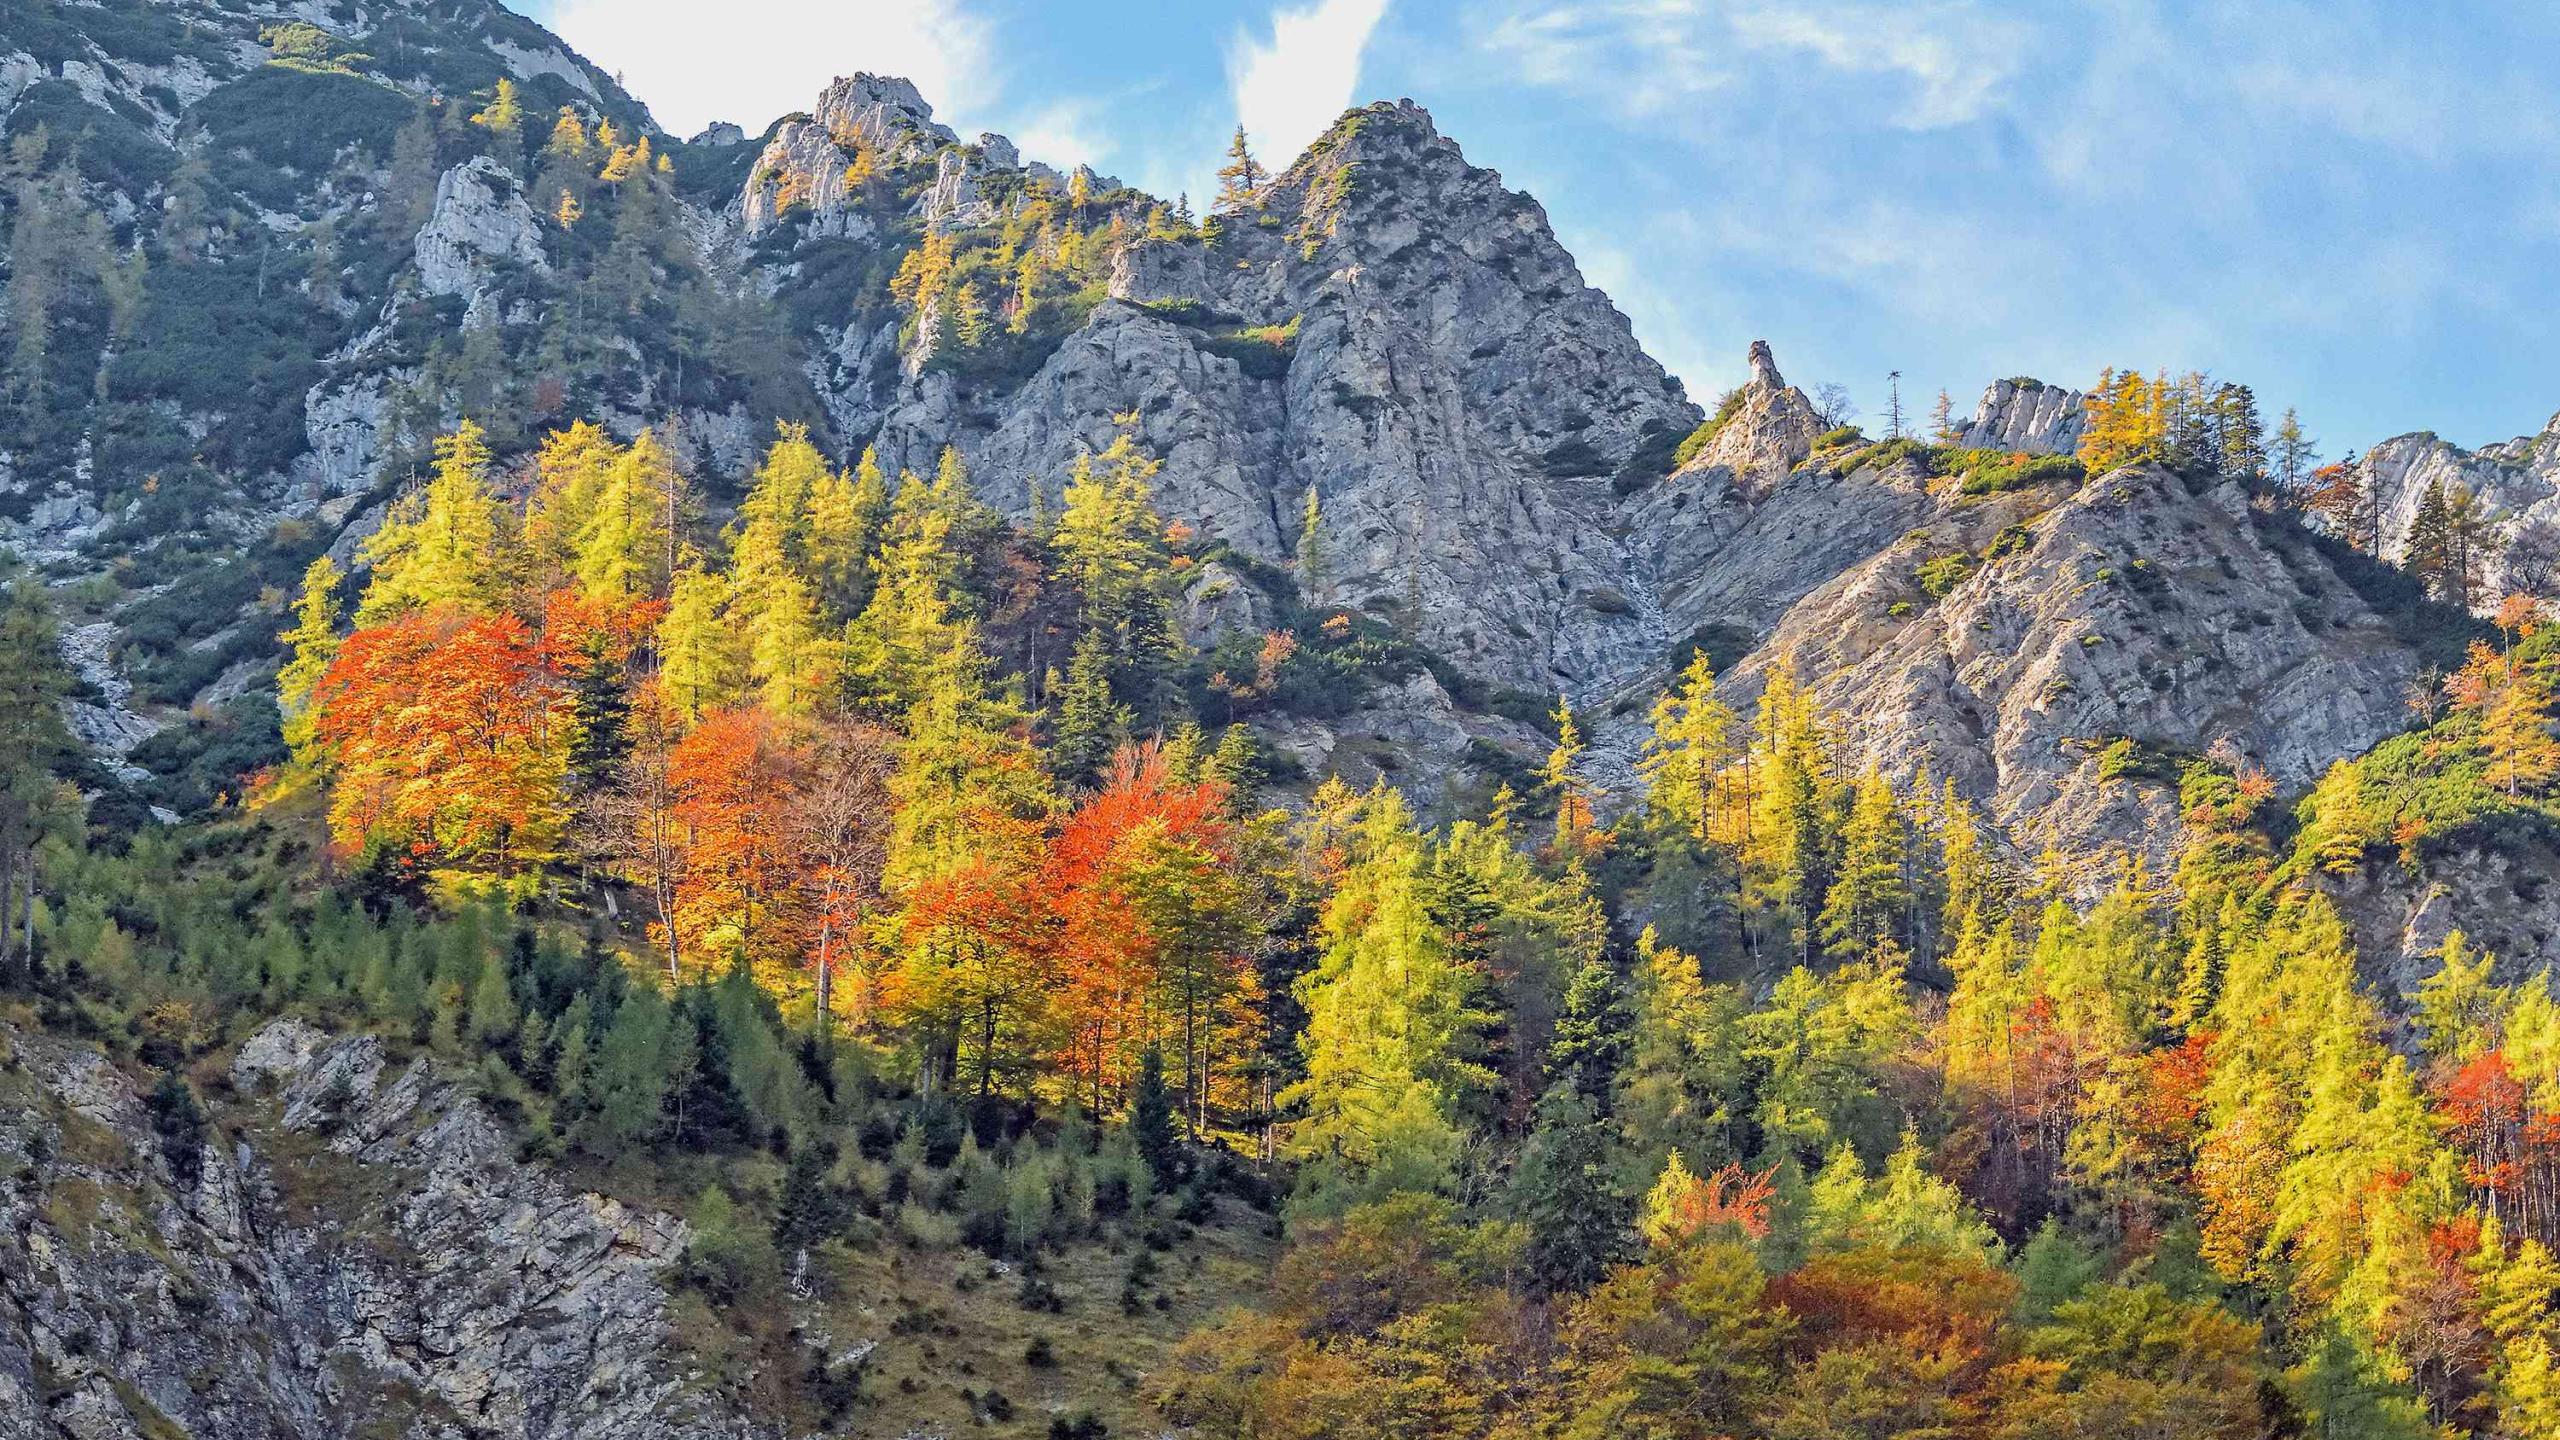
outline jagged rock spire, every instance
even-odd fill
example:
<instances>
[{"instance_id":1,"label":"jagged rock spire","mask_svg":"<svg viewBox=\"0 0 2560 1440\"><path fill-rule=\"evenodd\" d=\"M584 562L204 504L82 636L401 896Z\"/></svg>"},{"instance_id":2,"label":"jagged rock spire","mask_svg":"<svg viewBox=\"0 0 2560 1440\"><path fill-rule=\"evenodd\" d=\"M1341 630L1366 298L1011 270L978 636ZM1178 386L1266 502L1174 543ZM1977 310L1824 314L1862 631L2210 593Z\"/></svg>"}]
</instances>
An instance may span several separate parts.
<instances>
[{"instance_id":1,"label":"jagged rock spire","mask_svg":"<svg viewBox=\"0 0 2560 1440\"><path fill-rule=\"evenodd\" d=\"M1755 339L1749 348L1748 357L1753 383L1773 389L1785 389L1785 383L1775 364L1772 350L1765 339Z\"/></svg>"},{"instance_id":2,"label":"jagged rock spire","mask_svg":"<svg viewBox=\"0 0 2560 1440\"><path fill-rule=\"evenodd\" d=\"M1725 400L1712 424L1712 436L1683 469L1685 474L1720 468L1729 472L1746 493L1765 494L1811 453L1813 442L1825 428L1807 396L1784 380L1766 340L1754 340L1746 354L1752 378Z\"/></svg>"}]
</instances>

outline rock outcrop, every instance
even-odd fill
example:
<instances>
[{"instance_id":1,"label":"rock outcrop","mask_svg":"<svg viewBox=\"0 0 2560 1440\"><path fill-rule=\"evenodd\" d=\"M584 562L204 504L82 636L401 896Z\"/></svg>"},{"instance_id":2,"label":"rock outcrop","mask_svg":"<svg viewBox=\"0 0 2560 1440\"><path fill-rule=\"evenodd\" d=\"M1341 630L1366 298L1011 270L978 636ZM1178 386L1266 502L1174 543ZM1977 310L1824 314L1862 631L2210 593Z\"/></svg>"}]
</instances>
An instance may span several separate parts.
<instances>
[{"instance_id":1,"label":"rock outcrop","mask_svg":"<svg viewBox=\"0 0 2560 1440\"><path fill-rule=\"evenodd\" d=\"M0 1154L17 1180L0 1188L0 1437L351 1437L391 1433L442 1440L471 1436L743 1440L761 1431L698 1389L671 1344L663 1271L685 1245L682 1222L577 1191L541 1168L518 1163L504 1131L462 1090L420 1063L394 1067L371 1038L337 1039L283 1020L243 1043L232 1071L241 1128L185 1144L154 1122L131 1081L85 1045L0 1030Z\"/></svg>"},{"instance_id":2,"label":"rock outcrop","mask_svg":"<svg viewBox=\"0 0 2560 1440\"><path fill-rule=\"evenodd\" d=\"M2410 529L2429 489L2467 489L2501 525L2504 543L2488 556L2479 588L2482 608L2493 608L2504 594L2519 588L2547 593L2560 576L2560 415L2554 415L2539 433L2468 451L2430 433L2402 434L2374 445L2352 467L2366 514L2379 518L2380 553L2396 561L2405 555Z\"/></svg>"},{"instance_id":3,"label":"rock outcrop","mask_svg":"<svg viewBox=\"0 0 2560 1440\"><path fill-rule=\"evenodd\" d=\"M1986 389L1971 420L1953 440L1958 447L2032 454L2069 454L2075 452L2086 424L2085 395L2080 391L2049 385L2025 376L1998 380Z\"/></svg>"},{"instance_id":4,"label":"rock outcrop","mask_svg":"<svg viewBox=\"0 0 2560 1440\"><path fill-rule=\"evenodd\" d=\"M1809 455L1817 438L1827 429L1808 398L1782 378L1766 340L1754 340L1747 355L1752 378L1723 401L1708 440L1681 469L1674 482L1722 471L1746 497L1767 494Z\"/></svg>"},{"instance_id":5,"label":"rock outcrop","mask_svg":"<svg viewBox=\"0 0 2560 1440\"><path fill-rule=\"evenodd\" d=\"M491 159L482 155L451 168L439 181L431 214L414 239L415 264L419 283L426 294L462 296L470 299L472 322L482 321L483 301L495 268L506 263L543 271L549 268L542 248L541 225L523 195L521 183Z\"/></svg>"},{"instance_id":6,"label":"rock outcrop","mask_svg":"<svg viewBox=\"0 0 2560 1440\"><path fill-rule=\"evenodd\" d=\"M739 213L749 236L761 235L804 209L823 232L842 235L851 197L848 173L864 151L875 166L911 159L956 141L956 134L934 120L932 107L907 79L860 73L830 83L808 117L786 120L763 151L739 201Z\"/></svg>"},{"instance_id":7,"label":"rock outcrop","mask_svg":"<svg viewBox=\"0 0 2560 1440\"><path fill-rule=\"evenodd\" d=\"M2029 854L2049 843L2090 858L2133 842L2167 846L2176 836L2173 787L2134 776L2108 780L2104 752L2120 740L2149 755L2188 756L2227 746L2289 786L2309 783L2334 759L2359 753L2406 726L2401 697L2421 666L2414 650L2289 520L2255 511L2235 486L2198 493L2164 468L2142 467L2095 477L2062 495L2011 494L1986 507L1955 498L1901 542L1843 573L1796 605L1734 677L1734 695L1746 699L1774 666L1791 667L1847 726L1855 761L1904 778L1923 768L1990 802L1991 814ZM1923 561L1961 556L1972 571L1933 600L1917 579Z\"/></svg>"},{"instance_id":8,"label":"rock outcrop","mask_svg":"<svg viewBox=\"0 0 2560 1440\"><path fill-rule=\"evenodd\" d=\"M2428 841L2417 856L2376 855L2347 875L2320 874L2316 879L2335 900L2354 931L2363 975L2371 992L2387 1002L2405 1002L2438 968L2447 936L2459 930L2472 950L2495 957L2495 981L2514 985L2560 967L2560 846L2546 832L2530 827L2503 827L2469 833L2447 846Z\"/></svg>"}]
</instances>

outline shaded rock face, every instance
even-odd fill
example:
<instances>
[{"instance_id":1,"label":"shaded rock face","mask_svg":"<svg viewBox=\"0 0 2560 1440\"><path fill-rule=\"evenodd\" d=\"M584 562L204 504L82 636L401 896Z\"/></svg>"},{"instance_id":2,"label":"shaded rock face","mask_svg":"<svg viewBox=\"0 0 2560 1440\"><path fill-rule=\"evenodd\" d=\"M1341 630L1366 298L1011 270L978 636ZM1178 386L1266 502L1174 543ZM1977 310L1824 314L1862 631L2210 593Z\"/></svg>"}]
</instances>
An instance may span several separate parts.
<instances>
[{"instance_id":1,"label":"shaded rock face","mask_svg":"<svg viewBox=\"0 0 2560 1440\"><path fill-rule=\"evenodd\" d=\"M0 1188L0 1437L71 1435L538 1437L746 1437L760 1432L694 1391L670 1347L662 1272L684 1246L682 1222L572 1190L546 1171L516 1163L508 1137L465 1093L419 1064L393 1070L373 1039L332 1039L295 1021L278 1021L241 1046L232 1078L250 1102L241 1139L214 1130L200 1149L172 1160L129 1079L83 1045L0 1031L0 1045L21 1063L0 1077L0 1153L14 1173L41 1152L35 1180Z\"/></svg>"},{"instance_id":2,"label":"shaded rock face","mask_svg":"<svg viewBox=\"0 0 2560 1440\"><path fill-rule=\"evenodd\" d=\"M2370 992L2388 1001L2403 1001L2437 970L2448 935L2459 930L2473 950L2496 957L2495 983L2516 984L2560 965L2560 848L2546 835L2518 829L2471 838L2449 852L2428 851L2412 862L2397 855L2374 856L2350 875L2317 877L2354 930L2361 967Z\"/></svg>"},{"instance_id":3,"label":"shaded rock face","mask_svg":"<svg viewBox=\"0 0 2560 1440\"><path fill-rule=\"evenodd\" d=\"M2480 593L2483 609L2494 608L2503 594L2519 589L2548 594L2560 574L2560 415L2555 415L2540 433L2468 451L2427 432L2398 436L2373 446L2355 464L2355 478L2380 521L2381 553L2396 562L2405 555L2411 525L2429 487L2469 488L2492 516L2502 518L2505 543L2490 556Z\"/></svg>"},{"instance_id":4,"label":"shaded rock face","mask_svg":"<svg viewBox=\"0 0 2560 1440\"><path fill-rule=\"evenodd\" d=\"M1108 300L994 416L992 428L976 433L975 407L950 375L930 374L908 387L882 422L881 457L925 474L938 453L940 436L958 432L981 498L1018 515L1029 512L1033 484L1043 484L1053 502L1060 478L1079 456L1107 447L1119 431L1114 417L1135 413L1137 442L1165 463L1154 481L1158 508L1266 562L1287 556L1301 510L1288 503L1298 485L1287 461L1289 408L1278 386L1246 377L1235 363L1200 348L1193 332L1138 306Z\"/></svg>"},{"instance_id":5,"label":"shaded rock face","mask_svg":"<svg viewBox=\"0 0 2560 1440\"><path fill-rule=\"evenodd\" d=\"M1425 815L1439 820L1483 812L1492 784L1471 773L1469 757L1474 746L1488 746L1527 761L1549 747L1543 734L1517 721L1462 711L1429 672L1418 672L1399 683L1379 688L1354 712L1328 721L1284 716L1271 725L1265 744L1311 775L1336 775L1359 790L1382 780L1404 793Z\"/></svg>"},{"instance_id":6,"label":"shaded rock face","mask_svg":"<svg viewBox=\"0 0 2560 1440\"><path fill-rule=\"evenodd\" d=\"M1804 598L1846 571L1890 550L1909 530L1937 517L1943 508L1918 469L1907 464L1880 471L1868 468L1845 474L1808 466L1773 492L1756 496L1746 481L1726 473L1707 472L1689 489L1674 488L1643 532L1657 537L1664 609L1676 633L1693 638L1701 633L1747 641L1767 634ZM1685 648L1670 661L1686 662Z\"/></svg>"},{"instance_id":7,"label":"shaded rock face","mask_svg":"<svg viewBox=\"0 0 2560 1440\"><path fill-rule=\"evenodd\" d=\"M361 491L372 483L392 415L394 386L415 380L414 369L358 376L339 384L325 381L315 385L305 398L305 431L311 447L299 471L306 490L323 495L346 495Z\"/></svg>"},{"instance_id":8,"label":"shaded rock face","mask_svg":"<svg viewBox=\"0 0 2560 1440\"><path fill-rule=\"evenodd\" d=\"M40 490L32 476L18 476L6 456L0 456L0 496L14 502L24 513L0 518L0 543L31 562L46 563L75 559L104 532L109 519L90 496L74 488L68 479L57 479Z\"/></svg>"},{"instance_id":9,"label":"shaded rock face","mask_svg":"<svg viewBox=\"0 0 2560 1440\"><path fill-rule=\"evenodd\" d=\"M1960 447L2032 454L2070 454L2076 451L2086 424L2085 398L2082 392L2021 377L1996 381L1986 389L1970 422L1959 431L1953 443Z\"/></svg>"},{"instance_id":10,"label":"shaded rock face","mask_svg":"<svg viewBox=\"0 0 2560 1440\"><path fill-rule=\"evenodd\" d=\"M2173 812L2165 789L2098 780L2098 752L2115 739L2190 754L2227 744L2289 786L2309 783L2335 758L2360 752L2405 727L2401 695L2420 667L2416 655L2287 520L2258 514L2233 486L2198 495L2168 470L2144 466L2093 478L2021 522L2010 517L2038 505L2037 496L2003 496L1987 507L1954 499L1902 542L1839 575L1795 606L1734 678L1737 697L1753 696L1772 667L1790 666L1846 724L1854 761L1902 779L1923 768L1990 802L1992 816L2030 853L2049 842L2081 856L2174 838ZM1921 561L1960 552L1990 559L1933 603L1912 576Z\"/></svg>"},{"instance_id":11,"label":"shaded rock face","mask_svg":"<svg viewBox=\"0 0 2560 1440\"><path fill-rule=\"evenodd\" d=\"M99 755L101 762L129 778L143 773L125 757L163 728L161 722L129 709L133 688L114 661L115 626L104 621L62 629L58 645L67 666L96 692L96 700L74 699L64 701L65 719L72 734Z\"/></svg>"},{"instance_id":12,"label":"shaded rock face","mask_svg":"<svg viewBox=\"0 0 2560 1440\"><path fill-rule=\"evenodd\" d=\"M1785 382L1765 341L1754 341L1748 355L1753 378L1723 402L1731 408L1704 447L1664 483L1632 498L1627 526L1666 633L1674 642L1665 662L1676 669L1703 628L1755 636L1773 624L1788 604L1898 534L1910 505L1907 486L1835 485L1827 471L1800 469L1825 427L1802 392ZM1890 495L1904 502L1875 505Z\"/></svg>"}]
</instances>

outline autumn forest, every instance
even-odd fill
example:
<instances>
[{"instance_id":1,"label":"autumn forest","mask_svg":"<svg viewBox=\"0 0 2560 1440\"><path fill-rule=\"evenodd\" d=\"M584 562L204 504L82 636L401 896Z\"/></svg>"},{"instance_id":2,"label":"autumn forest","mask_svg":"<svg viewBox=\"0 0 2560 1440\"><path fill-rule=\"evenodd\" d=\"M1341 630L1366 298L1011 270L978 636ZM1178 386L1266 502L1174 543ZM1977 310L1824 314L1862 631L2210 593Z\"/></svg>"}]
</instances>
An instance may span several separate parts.
<instances>
[{"instance_id":1,"label":"autumn forest","mask_svg":"<svg viewBox=\"0 0 2560 1440\"><path fill-rule=\"evenodd\" d=\"M42 62L0 101L11 334L0 425L0 698L0 1405L29 1395L70 1434L311 1435L1042 1436L1057 1440L2552 1440L2560 1435L2560 1007L2549 884L2560 828L2560 534L2539 491L2560 433L2462 452L2426 434L2324 464L2296 414L2205 374L2107 369L2086 394L2020 377L1907 425L1899 370L1871 436L1835 384L1797 390L1755 343L1749 383L1695 406L1519 196L1404 102L1349 110L1277 173L1237 134L1202 210L948 130L907 81L857 74L768 130L680 138L528 19L474 0L252 25L228 3L0 4ZM210 1359L246 1334L272 1349L252 1400Z\"/></svg>"}]
</instances>

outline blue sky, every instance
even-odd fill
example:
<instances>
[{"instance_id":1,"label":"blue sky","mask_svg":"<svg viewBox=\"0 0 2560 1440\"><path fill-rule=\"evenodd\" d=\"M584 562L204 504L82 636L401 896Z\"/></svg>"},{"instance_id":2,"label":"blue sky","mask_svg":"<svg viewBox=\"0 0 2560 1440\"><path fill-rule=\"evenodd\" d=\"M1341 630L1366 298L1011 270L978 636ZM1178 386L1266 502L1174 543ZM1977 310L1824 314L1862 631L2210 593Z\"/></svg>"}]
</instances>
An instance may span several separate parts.
<instances>
[{"instance_id":1,"label":"blue sky","mask_svg":"<svg viewBox=\"0 0 2560 1440\"><path fill-rule=\"evenodd\" d=\"M2253 384L2270 416L2296 404L2329 456L2416 428L2472 445L2537 430L2560 402L2560 7L2538 0L2169 3L2159 0L1307 0L1087 3L1031 0L511 0L613 71L679 132L722 117L754 129L809 100L830 75L865 69L910 75L956 129L1004 131L1038 159L1083 161L1156 192L1204 191L1227 133L1241 115L1269 160L1284 161L1347 104L1410 95L1470 156L1541 200L1568 246L1702 404L1743 375L1746 343L1766 336L1791 380L1845 383L1870 417L1882 413L1886 371L1901 369L1906 405L1922 413L1942 386L1965 412L1990 378L2019 373L2085 386L2103 364L2202 370Z\"/></svg>"}]
</instances>

